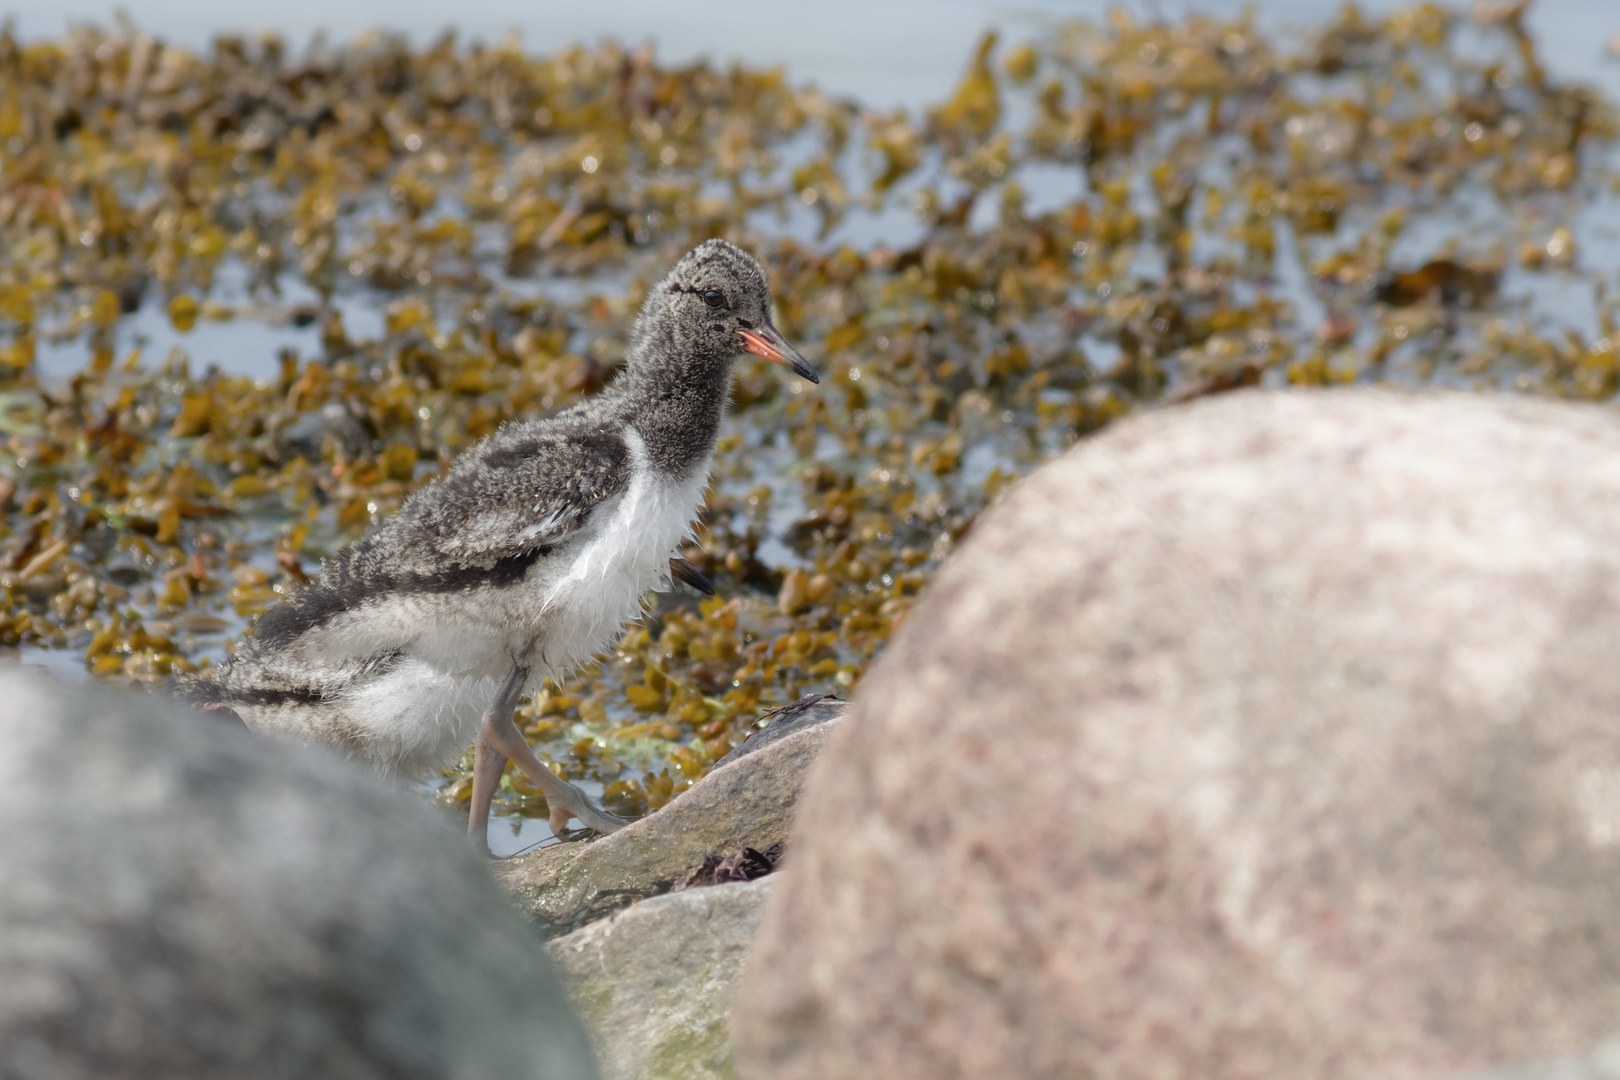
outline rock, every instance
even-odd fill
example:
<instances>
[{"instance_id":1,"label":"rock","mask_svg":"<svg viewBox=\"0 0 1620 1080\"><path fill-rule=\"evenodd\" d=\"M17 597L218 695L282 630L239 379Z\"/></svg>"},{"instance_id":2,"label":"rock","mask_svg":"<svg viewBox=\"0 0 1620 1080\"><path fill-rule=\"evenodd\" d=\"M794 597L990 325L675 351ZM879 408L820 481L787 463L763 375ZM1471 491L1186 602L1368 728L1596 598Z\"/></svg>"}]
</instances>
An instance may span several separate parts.
<instances>
[{"instance_id":1,"label":"rock","mask_svg":"<svg viewBox=\"0 0 1620 1080\"><path fill-rule=\"evenodd\" d=\"M1620 979L1620 422L1613 410L1517 398L1340 391L1238 394L1121 422L1030 477L985 515L864 679L845 725L811 775L791 840L792 867L769 903L733 1016L739 1078L817 1077L1454 1078L1526 1061L1578 1058L1615 1031Z\"/></svg>"},{"instance_id":2,"label":"rock","mask_svg":"<svg viewBox=\"0 0 1620 1080\"><path fill-rule=\"evenodd\" d=\"M652 898L549 943L547 949L567 982L575 1007L593 1036L604 1080L704 1080L731 1076L727 1014L766 895L777 877L702 888Z\"/></svg>"},{"instance_id":3,"label":"rock","mask_svg":"<svg viewBox=\"0 0 1620 1080\"><path fill-rule=\"evenodd\" d=\"M703 779L656 812L615 833L590 842L554 845L504 861L496 869L497 878L518 898L521 907L551 932L563 932L610 913L619 904L665 891L710 856L731 854L746 846L765 852L784 843L804 774L843 712L844 702L823 699L806 710L784 710L782 721L792 726L792 733L776 739L770 726L743 744ZM742 753L758 741L760 750Z\"/></svg>"},{"instance_id":4,"label":"rock","mask_svg":"<svg viewBox=\"0 0 1620 1080\"><path fill-rule=\"evenodd\" d=\"M244 1078L534 1078L582 1080L595 1076L587 1042L537 940L462 839L406 794L387 788L333 757L256 738L238 724L177 710L156 697L68 692L14 670L0 674L0 1055L0 1078L65 1080Z\"/></svg>"},{"instance_id":5,"label":"rock","mask_svg":"<svg viewBox=\"0 0 1620 1080\"><path fill-rule=\"evenodd\" d=\"M762 720L764 726L754 731L740 744L723 757L718 764L722 766L759 751L791 735L841 717L848 704L824 693L806 696L791 705L766 713Z\"/></svg>"}]
</instances>

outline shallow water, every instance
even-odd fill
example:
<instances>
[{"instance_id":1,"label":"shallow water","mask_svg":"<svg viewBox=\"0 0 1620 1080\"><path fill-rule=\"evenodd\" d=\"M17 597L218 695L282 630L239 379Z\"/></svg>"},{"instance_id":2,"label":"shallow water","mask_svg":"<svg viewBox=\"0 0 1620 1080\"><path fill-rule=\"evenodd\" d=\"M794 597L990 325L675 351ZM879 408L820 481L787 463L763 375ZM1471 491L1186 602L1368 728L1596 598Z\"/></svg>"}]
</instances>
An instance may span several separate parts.
<instances>
[{"instance_id":1,"label":"shallow water","mask_svg":"<svg viewBox=\"0 0 1620 1080\"><path fill-rule=\"evenodd\" d=\"M1292 77L1285 114L1261 115L1310 167L1268 158L1285 188L1269 194L1240 127L1207 136L1194 116L1149 115L1142 146L1093 168L1029 147L1041 117L1033 87L1006 86L1000 129L1015 134L1016 161L992 180L964 180L995 151L989 136L927 135L919 165L870 206L858 199L825 231L818 190L793 176L825 159L857 196L871 183L874 154L861 139L882 116L825 110L855 127L844 151L827 151L829 125L758 138L773 157L742 182L782 198L739 211L726 184L699 168L688 208L716 201L719 225L771 253L796 338L827 376L819 389L782 381L775 370L741 369L745 398L727 423L704 542L723 596L700 609L685 595L662 597L651 635L632 632L600 669L549 692L528 716L542 748L590 786L675 769L680 783L701 772L762 708L809 690L847 690L908 607L912 595L1000 486L1122 412L1234 375L1267 383L1357 381L1526 388L1608 401L1612 300L1620 273L1612 139L1588 138L1579 185L1498 191L1465 169L1443 192L1426 189L1426 174L1357 176L1333 156L1334 114L1310 103L1345 90L1331 78ZM125 367L80 383L95 335L88 294L41 291L35 375L47 394L5 394L7 430L79 463L63 403L84 392L80 430L106 411L151 438L137 471L157 485L195 451L217 454L177 537L150 545L164 496L95 496L114 522L135 519L116 554L140 559L131 596L80 612L27 599L43 626L23 641L24 660L81 675L87 660L129 677L158 678L150 664L216 660L280 579L276 546L316 559L396 504L405 487L371 460L390 448L411 447L402 481L420 482L491 419L571 401L579 388L534 393L559 365L616 360L635 291L686 238L684 221L665 222L653 242L592 241L529 274L505 262L519 219L502 210L471 222L468 251L433 256L416 277L381 285L371 277L374 239L466 216L470 186L456 169L425 166L437 148L399 136L386 168L340 213L336 238L345 264L324 298L293 268L254 282L242 255L225 254L191 290L212 305L186 329L151 287L139 308L103 326L101 342ZM920 107L950 99L987 21L1009 29L997 65L1024 39L1054 47L1056 15L1102 13L1096 5L899 4L764 10L717 2L701 13L635 4L575 9L471 7L462 32L491 39L516 18L530 53L552 53L561 40L653 37L666 64L699 55L745 58L871 105ZM313 401L380 401L375 439L301 471L267 451L265 431L220 415L201 436L179 419L182 400L204 394L297 418L313 412L297 388L313 377ZM1368 297L1373 278L1444 257L1500 267L1500 288L1478 312L1427 302L1385 310ZM1603 47L1620 23L1606 4L1574 2L1537 7L1546 63L1560 74L1611 82L1620 66ZM1300 231L1298 209L1274 213L1292 184L1329 176L1355 199L1329 227ZM19 474L65 530L81 502L80 473L32 464ZM218 26L180 4L134 7L141 29L201 46ZM419 221L400 214L387 183L425 172L440 185L437 205ZM491 842L503 854L549 836L542 817L494 821ZM1199 188L1182 228L1164 214L1159 165ZM1443 92L1426 103L1441 167L1460 152ZM299 43L331 12L295 4L277 8L283 35ZM378 14L425 43L440 10L405 6ZM68 7L13 7L24 37L52 33ZM1578 259L1527 261L1566 223L1579 241ZM827 603L789 604L791 574L832 582ZM340 315L348 341L332 352L308 309ZM579 157L540 175L566 192L581 183ZM96 643L143 623L170 644ZM515 355L524 331L556 330L541 356ZM618 180L628 188L670 180L665 171L629 166ZM326 25L343 37L373 17L363 3ZM565 144L580 133L535 139L534 154L585 154ZM976 184L983 189L960 224L940 214ZM518 190L535 173L514 156L498 184ZM79 543L70 554L95 581L99 556ZM504 811L537 812L516 789L503 793ZM1289 5L1291 20L1328 14L1328 4ZM1338 284L1326 267L1342 255L1355 275ZM464 347L487 332L500 356ZM221 491L256 477L269 493ZM1173 241L1185 240L1191 268L1177 268ZM1510 358L1491 371L1473 367L1483 354ZM1262 87L1245 108L1279 107ZM121 389L143 404L114 407Z\"/></svg>"},{"instance_id":2,"label":"shallow water","mask_svg":"<svg viewBox=\"0 0 1620 1080\"><path fill-rule=\"evenodd\" d=\"M206 0L137 0L116 4L79 0L13 0L1 8L27 37L56 36L77 20L111 23L115 10L127 11L140 27L180 43L201 48L218 32L275 30L296 45L323 30L338 41L377 27L407 32L420 44L451 27L463 38L493 41L515 29L528 50L546 52L574 43L652 41L663 61L676 64L704 57L756 67L778 67L833 94L851 96L872 108L919 107L943 99L953 87L978 36L991 24L1005 28L1014 38L1037 35L1056 18L1102 19L1115 6L1142 18L1179 18L1192 11L1233 18L1251 5L1273 26L1302 26L1322 22L1338 13L1342 0L1216 0L1212 2L1110 3L1093 0L1021 0L1011 3L982 0L823 0L815 4L762 4L754 0L709 0L701 5L650 0L596 0L592 3L486 0L456 5L453 20L442 3L353 0L341 5L305 0L276 3L273 14L235 15ZM1558 72L1620 88L1620 77L1609 45L1620 33L1620 7L1608 0L1541 0L1531 5L1527 23ZM1368 13L1384 13L1402 6L1395 0L1374 0L1360 5Z\"/></svg>"}]
</instances>

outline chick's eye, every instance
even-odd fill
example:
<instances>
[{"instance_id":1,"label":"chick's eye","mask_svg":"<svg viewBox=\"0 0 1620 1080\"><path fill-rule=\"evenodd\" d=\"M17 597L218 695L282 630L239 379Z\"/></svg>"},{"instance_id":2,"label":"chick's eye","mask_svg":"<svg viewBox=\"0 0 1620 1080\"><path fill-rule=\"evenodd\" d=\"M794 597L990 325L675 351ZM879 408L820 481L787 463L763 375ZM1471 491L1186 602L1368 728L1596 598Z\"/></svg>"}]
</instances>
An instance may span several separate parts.
<instances>
[{"instance_id":1,"label":"chick's eye","mask_svg":"<svg viewBox=\"0 0 1620 1080\"><path fill-rule=\"evenodd\" d=\"M724 298L721 292L712 289L702 292L702 298L707 305L712 308L718 308L724 305Z\"/></svg>"}]
</instances>

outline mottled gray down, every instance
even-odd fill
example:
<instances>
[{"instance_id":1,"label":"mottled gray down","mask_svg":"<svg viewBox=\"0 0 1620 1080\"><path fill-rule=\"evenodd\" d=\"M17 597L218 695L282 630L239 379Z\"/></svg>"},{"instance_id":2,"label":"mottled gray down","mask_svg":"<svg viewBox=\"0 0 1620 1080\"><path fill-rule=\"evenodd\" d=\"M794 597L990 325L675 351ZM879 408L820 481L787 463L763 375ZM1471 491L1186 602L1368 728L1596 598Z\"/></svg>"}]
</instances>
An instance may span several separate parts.
<instances>
[{"instance_id":1,"label":"mottled gray down","mask_svg":"<svg viewBox=\"0 0 1620 1080\"><path fill-rule=\"evenodd\" d=\"M551 418L509 423L461 454L444 477L415 492L390 519L325 562L317 579L267 611L232 660L200 677L177 680L181 696L234 709L250 727L334 746L389 771L411 772L439 764L471 739L492 685L479 694L477 680L498 680L517 664L531 683L565 674L614 639L698 513L729 390L732 360L746 349L744 332L772 335L770 286L756 259L724 240L711 240L686 254L650 291L633 330L624 370L603 392ZM630 528L638 545L624 552L610 572L585 557L613 523L639 480L646 511ZM588 562L609 584L632 576L623 605L612 589L559 599L558 588ZM419 687L430 678L455 678L466 685L430 700Z\"/></svg>"},{"instance_id":2,"label":"mottled gray down","mask_svg":"<svg viewBox=\"0 0 1620 1080\"><path fill-rule=\"evenodd\" d=\"M712 454L728 393L730 364L742 349L735 327L769 324L770 291L761 269L752 256L723 241L710 241L689 253L650 291L635 325L624 372L603 392L551 418L508 424L461 455L445 477L412 495L398 513L362 541L341 550L323 569L317 583L261 619L259 639L263 647L275 647L330 615L331 610L359 607L369 597L403 587L435 592L490 583L498 588L523 575L529 558L570 538L596 507L628 484L630 455L621 432L632 421L646 443L652 467L677 475ZM717 310L705 304L700 293L715 287L727 296L727 307Z\"/></svg>"},{"instance_id":3,"label":"mottled gray down","mask_svg":"<svg viewBox=\"0 0 1620 1080\"><path fill-rule=\"evenodd\" d=\"M334 757L256 739L238 724L173 709L157 699L66 691L15 670L0 673L0 1077L4 1080L426 1078L586 1080L595 1076L583 1036L540 948L462 840L422 808Z\"/></svg>"}]
</instances>

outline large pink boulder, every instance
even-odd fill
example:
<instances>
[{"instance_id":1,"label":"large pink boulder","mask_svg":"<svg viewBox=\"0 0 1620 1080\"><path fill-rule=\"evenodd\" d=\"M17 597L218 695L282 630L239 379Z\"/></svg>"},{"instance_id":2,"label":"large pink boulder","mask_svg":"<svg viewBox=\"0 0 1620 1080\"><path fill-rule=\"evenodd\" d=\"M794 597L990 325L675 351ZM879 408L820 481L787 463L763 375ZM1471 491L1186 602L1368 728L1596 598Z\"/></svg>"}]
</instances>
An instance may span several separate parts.
<instances>
[{"instance_id":1,"label":"large pink boulder","mask_svg":"<svg viewBox=\"0 0 1620 1080\"><path fill-rule=\"evenodd\" d=\"M1620 420L1609 410L1521 399L1342 391L1238 394L1121 423L1033 475L984 517L858 689L851 717L810 773L782 881L772 897L733 1013L738 1075L746 1080L1073 1077L1406 1080L1579 1054L1620 1029Z\"/></svg>"}]
</instances>

